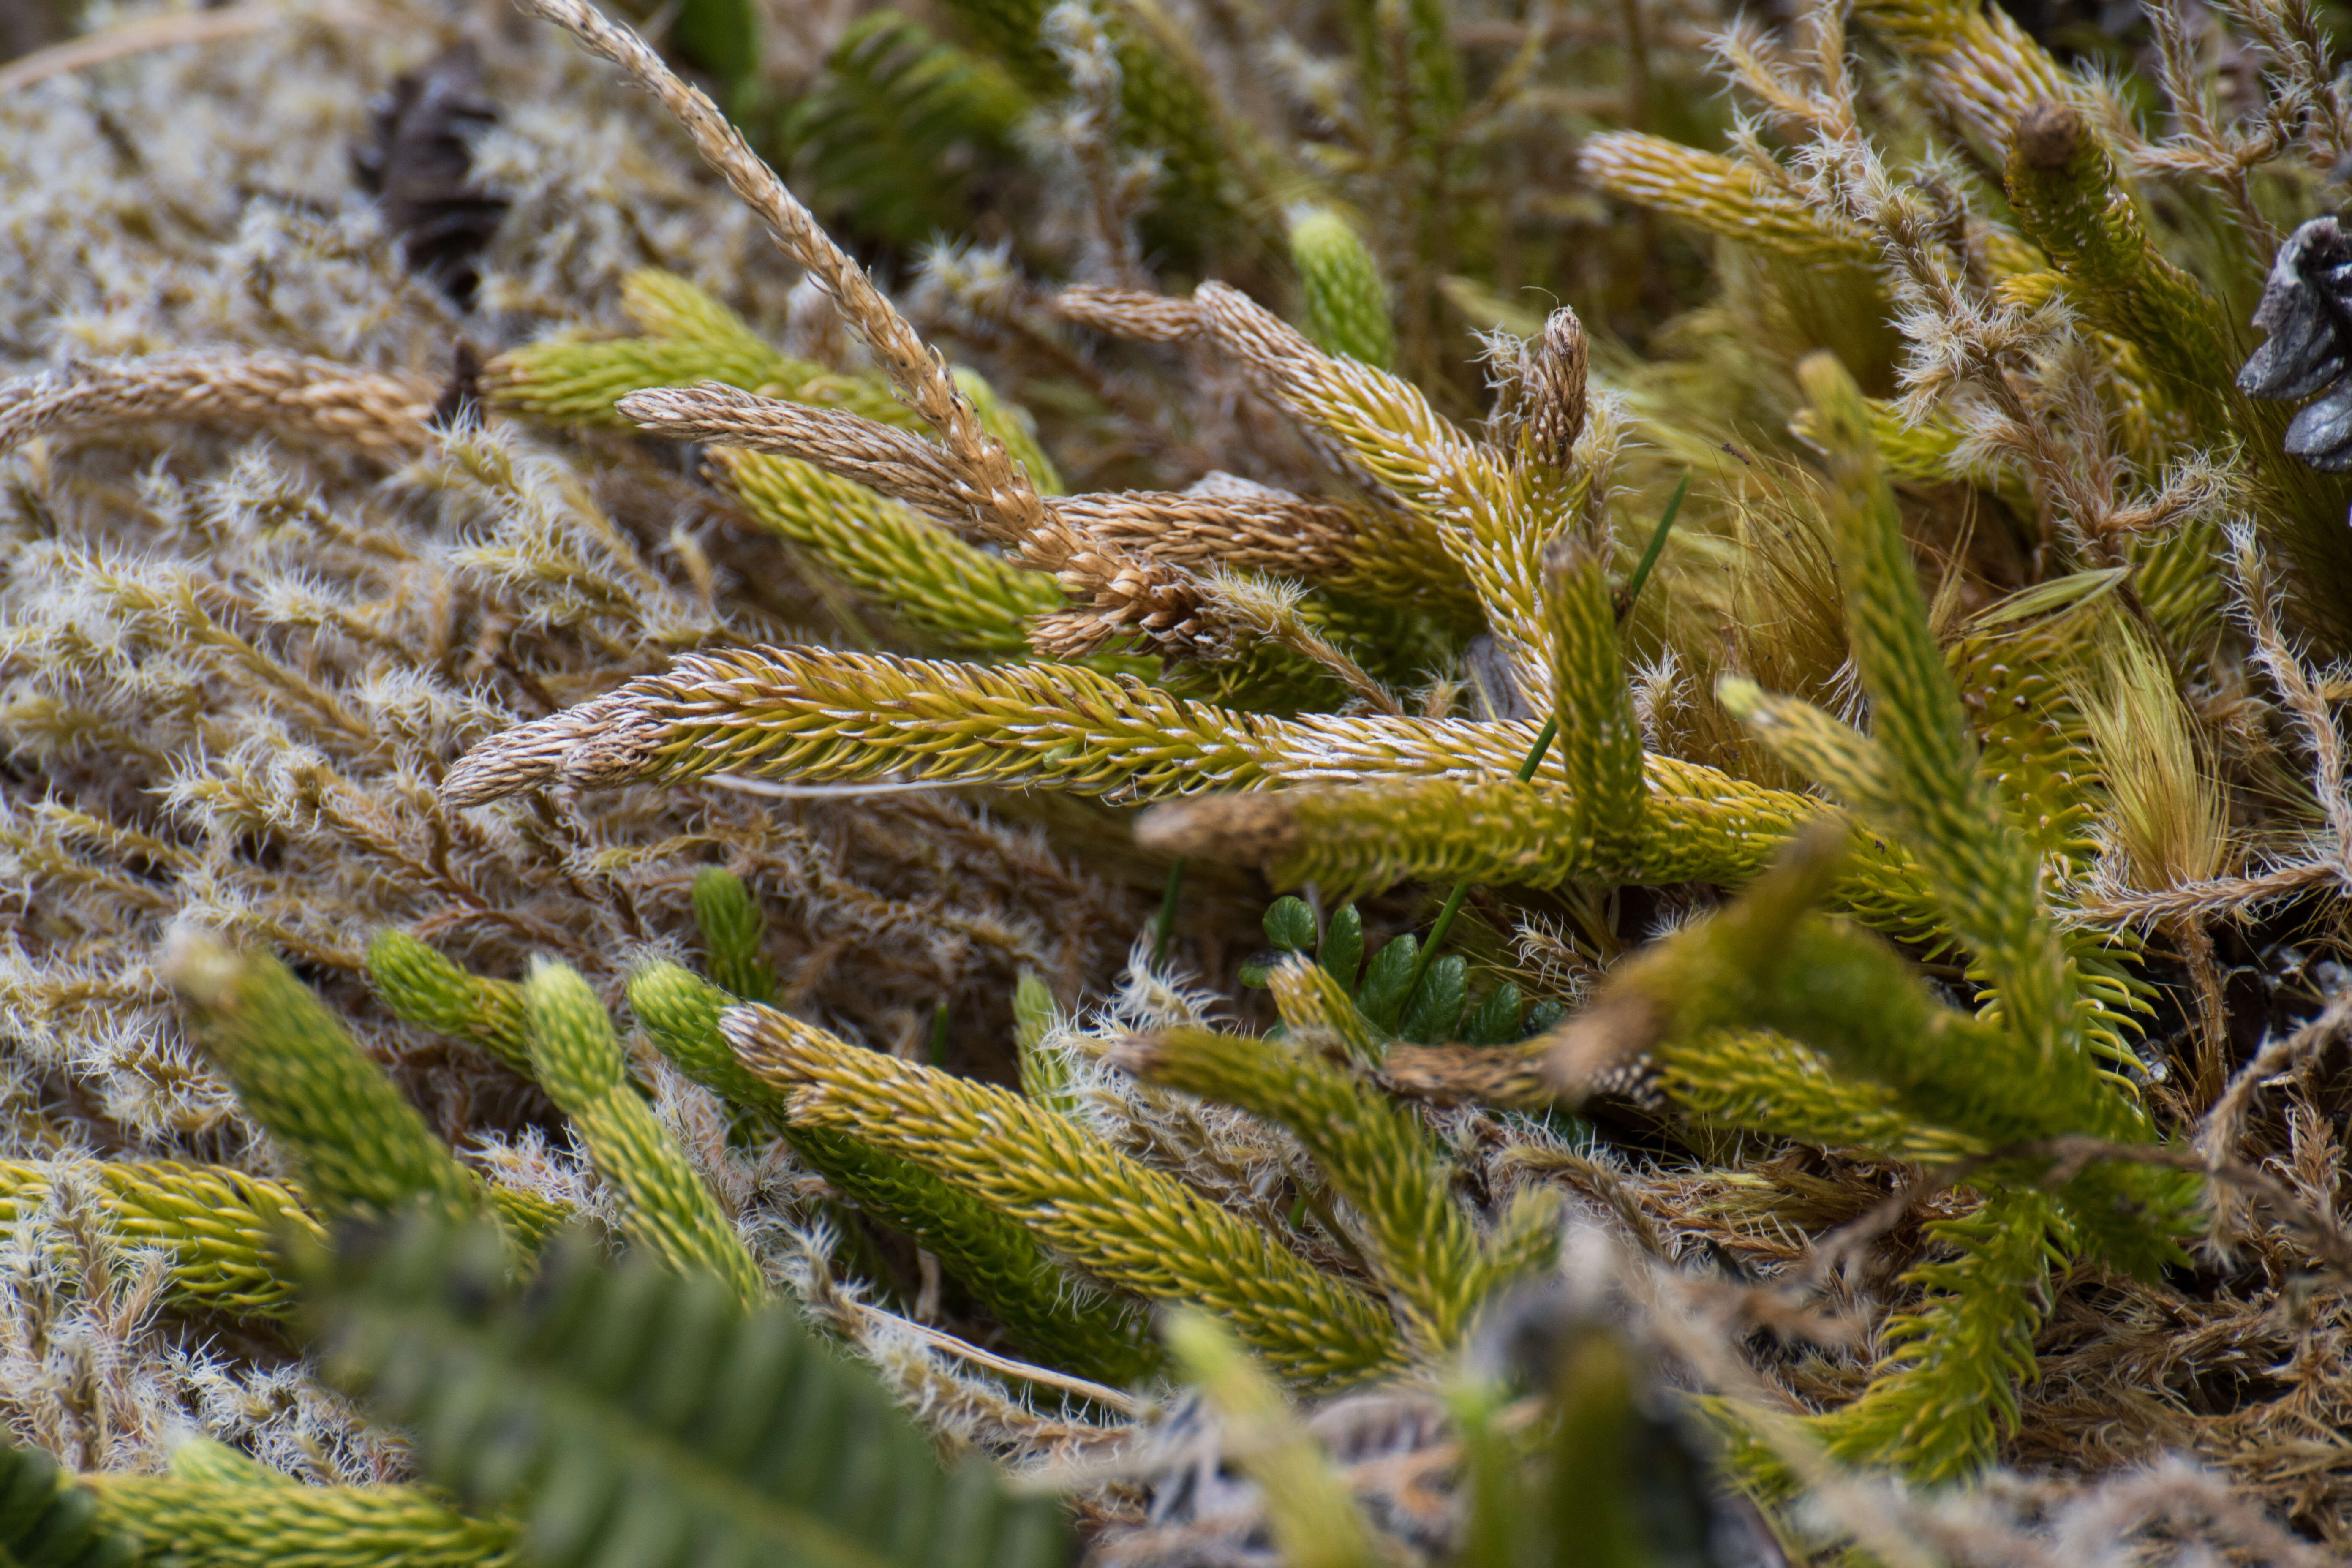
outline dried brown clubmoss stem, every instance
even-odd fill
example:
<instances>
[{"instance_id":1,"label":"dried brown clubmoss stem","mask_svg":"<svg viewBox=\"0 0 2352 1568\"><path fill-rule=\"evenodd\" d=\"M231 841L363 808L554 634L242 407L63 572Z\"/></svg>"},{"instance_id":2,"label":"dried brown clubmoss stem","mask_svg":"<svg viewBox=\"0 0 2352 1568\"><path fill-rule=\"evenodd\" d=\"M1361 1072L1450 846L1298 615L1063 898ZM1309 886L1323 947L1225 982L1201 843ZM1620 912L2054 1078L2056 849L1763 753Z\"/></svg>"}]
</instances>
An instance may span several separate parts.
<instances>
[{"instance_id":1,"label":"dried brown clubmoss stem","mask_svg":"<svg viewBox=\"0 0 2352 1568\"><path fill-rule=\"evenodd\" d=\"M1386 498L1398 514L1387 547L1391 574L1407 570L1414 579L1451 593L1462 588L1461 574L1433 535L1351 451L1325 430L1312 401L1301 396L1307 386L1345 377L1345 368L1303 335L1237 290L1213 282L1201 286L1191 301L1131 291L1084 287L1064 290L1055 306L1066 319L1132 341L1170 342L1204 337L1216 345L1260 396L1295 419L1302 436L1331 468L1372 496Z\"/></svg>"},{"instance_id":2,"label":"dried brown clubmoss stem","mask_svg":"<svg viewBox=\"0 0 2352 1568\"><path fill-rule=\"evenodd\" d=\"M1204 574L1219 569L1272 572L1353 597L1407 607L1470 626L1484 625L1470 585L1447 563L1444 581L1433 581L1428 560L1415 558L1422 544L1415 523L1389 510L1359 502L1300 496L1220 475L1184 492L1118 491L1059 498L1051 502L1060 519L1106 549L1124 552ZM1067 568L1062 568L1065 587L1071 587Z\"/></svg>"},{"instance_id":3,"label":"dried brown clubmoss stem","mask_svg":"<svg viewBox=\"0 0 2352 1568\"><path fill-rule=\"evenodd\" d=\"M1042 520L1043 501L1026 475L982 425L971 403L956 388L947 368L860 267L835 243L707 96L680 80L635 31L604 16L583 0L516 0L520 9L564 27L593 52L618 65L660 101L693 141L702 157L765 222L780 247L808 273L868 347L900 397L932 426L966 477L989 497L990 510L1026 520L1019 532L1032 531Z\"/></svg>"},{"instance_id":4,"label":"dried brown clubmoss stem","mask_svg":"<svg viewBox=\"0 0 2352 1568\"><path fill-rule=\"evenodd\" d=\"M94 31L22 54L0 66L0 97L13 96L50 79L150 51L237 37L289 25L296 18L278 6L258 1L193 12L168 12L100 26ZM373 19L361 13L338 19L368 26Z\"/></svg>"},{"instance_id":5,"label":"dried brown clubmoss stem","mask_svg":"<svg viewBox=\"0 0 2352 1568\"><path fill-rule=\"evenodd\" d=\"M1099 563L1138 574L1142 585L1167 573L1197 574L1215 599L1213 612L1222 636L1246 644L1265 632L1251 615L1250 595L1232 593L1229 574L1267 572L1374 599L1410 597L1411 589L1378 581L1380 563L1391 558L1397 529L1371 508L1306 498L1218 475L1214 480L1181 493L1135 491L1072 496L1054 502L1057 519L1089 543L1087 552L1056 568L1058 582L1099 618L1134 622L1139 596L1118 580L1103 583ZM1344 658L1326 645L1300 649L1328 666L1345 666ZM1293 616L1288 640L1295 646L1318 639ZM1361 672L1343 668L1342 677L1359 685ZM1475 614L1475 606L1440 606L1458 614Z\"/></svg>"},{"instance_id":6,"label":"dried brown clubmoss stem","mask_svg":"<svg viewBox=\"0 0 2352 1568\"><path fill-rule=\"evenodd\" d=\"M1406 510L1404 500L1354 452L1327 429L1322 408L1349 401L1353 370L1369 381L1380 374L1334 360L1301 333L1237 289L1212 281L1196 289L1192 307L1202 334L1213 343L1246 379L1252 390L1291 418L1307 443L1328 466L1370 494ZM1410 442L1431 432L1402 424L1389 434L1399 442Z\"/></svg>"},{"instance_id":7,"label":"dried brown clubmoss stem","mask_svg":"<svg viewBox=\"0 0 2352 1568\"><path fill-rule=\"evenodd\" d=\"M1342 565L1328 577L1297 566L1277 567L1341 592L1452 619L1466 626L1484 626L1481 605L1469 580L1424 519L1401 501L1319 423L1312 406L1296 395L1304 377L1341 375L1342 363L1239 292L1212 283L1190 301L1134 291L1079 286L1055 298L1055 308L1066 319L1134 342L1174 342L1204 336L1214 342L1262 398L1297 419L1301 435L1335 471L1387 505L1348 508L1352 538L1331 537ZM1582 428L1582 409L1560 386L1558 408L1561 425ZM1572 355L1563 353L1550 366L1555 381L1565 382ZM1316 521L1327 528L1339 521L1328 516Z\"/></svg>"},{"instance_id":8,"label":"dried brown clubmoss stem","mask_svg":"<svg viewBox=\"0 0 2352 1568\"><path fill-rule=\"evenodd\" d=\"M1213 794L1157 807L1138 819L1135 829L1137 846L1153 854L1170 858L1196 856L1239 865L1278 868L1291 860L1301 838L1297 799L1289 794ZM1287 880L1276 872L1276 880Z\"/></svg>"},{"instance_id":9,"label":"dried brown clubmoss stem","mask_svg":"<svg viewBox=\"0 0 2352 1568\"><path fill-rule=\"evenodd\" d=\"M1402 1043L1391 1045L1374 1076L1392 1094L1441 1106L1473 1104L1540 1111L1557 1103L1558 1096L1541 1071L1549 1045L1542 1038L1508 1047L1418 1046Z\"/></svg>"},{"instance_id":10,"label":"dried brown clubmoss stem","mask_svg":"<svg viewBox=\"0 0 2352 1568\"><path fill-rule=\"evenodd\" d=\"M1070 322L1126 341L1169 343L1185 342L1197 335L1202 325L1191 301L1141 290L1117 289L1094 285L1079 285L1063 290L1052 300L1055 311Z\"/></svg>"},{"instance_id":11,"label":"dried brown clubmoss stem","mask_svg":"<svg viewBox=\"0 0 2352 1568\"><path fill-rule=\"evenodd\" d=\"M72 366L63 371L0 384L0 453L42 433L77 434L125 428L162 421L183 421L250 428L352 447L382 462L401 463L425 450L433 440L429 422L438 390L422 377L365 371L324 361L281 354L225 354L217 353L162 355Z\"/></svg>"},{"instance_id":12,"label":"dried brown clubmoss stem","mask_svg":"<svg viewBox=\"0 0 2352 1568\"><path fill-rule=\"evenodd\" d=\"M1058 498L1054 507L1067 521L1100 542L1202 573L1218 568L1277 572L1314 582L1332 578L1349 570L1351 547L1366 521L1362 507L1302 497L1255 485L1236 483L1188 492L1119 491Z\"/></svg>"},{"instance_id":13,"label":"dried brown clubmoss stem","mask_svg":"<svg viewBox=\"0 0 2352 1568\"><path fill-rule=\"evenodd\" d=\"M614 406L648 434L801 458L985 538L1011 543L1022 538L1032 514L1017 509L999 510L990 489L972 482L971 469L937 444L856 413L756 395L713 381L689 388L656 388L623 395Z\"/></svg>"},{"instance_id":14,"label":"dried brown clubmoss stem","mask_svg":"<svg viewBox=\"0 0 2352 1568\"><path fill-rule=\"evenodd\" d=\"M1039 616L1033 625L1033 646L1060 658L1085 658L1133 637L1164 656L1222 658L1259 627L1200 575L1223 569L1266 570L1381 596L1409 597L1409 586L1381 584L1379 564L1390 558L1397 532L1365 508L1313 500L1236 481L1204 493L1117 492L1045 500L1043 529L1022 534L1023 518L992 511L993 500L940 447L851 412L824 410L708 383L691 389L659 388L624 396L617 406L648 432L800 459L1015 550L1024 563L1053 574L1074 605Z\"/></svg>"}]
</instances>

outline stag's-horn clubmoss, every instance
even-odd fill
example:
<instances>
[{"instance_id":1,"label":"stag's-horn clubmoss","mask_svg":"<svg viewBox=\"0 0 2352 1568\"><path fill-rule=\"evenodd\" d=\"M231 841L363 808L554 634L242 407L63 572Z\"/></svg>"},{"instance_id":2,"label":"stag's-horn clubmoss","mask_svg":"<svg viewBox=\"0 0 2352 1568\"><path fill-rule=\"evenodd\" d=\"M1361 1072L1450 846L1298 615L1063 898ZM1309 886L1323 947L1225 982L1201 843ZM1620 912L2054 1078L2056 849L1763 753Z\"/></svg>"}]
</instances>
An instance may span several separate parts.
<instances>
[{"instance_id":1,"label":"stag's-horn clubmoss","mask_svg":"<svg viewBox=\"0 0 2352 1568\"><path fill-rule=\"evenodd\" d=\"M87 15L80 38L2 64L0 837L11 901L0 983L0 1557L33 1563L511 1563L722 1555L857 1563L1649 1563L2334 1561L2352 1543L2343 1165L2352 807L2339 716L2352 643L2352 263L2336 223L2352 132L2331 10L2154 1L2104 40L1971 0L1813 0L1766 24L1716 6L950 0L919 16L695 0L630 25L574 0L393 0L376 8Z\"/></svg>"}]
</instances>

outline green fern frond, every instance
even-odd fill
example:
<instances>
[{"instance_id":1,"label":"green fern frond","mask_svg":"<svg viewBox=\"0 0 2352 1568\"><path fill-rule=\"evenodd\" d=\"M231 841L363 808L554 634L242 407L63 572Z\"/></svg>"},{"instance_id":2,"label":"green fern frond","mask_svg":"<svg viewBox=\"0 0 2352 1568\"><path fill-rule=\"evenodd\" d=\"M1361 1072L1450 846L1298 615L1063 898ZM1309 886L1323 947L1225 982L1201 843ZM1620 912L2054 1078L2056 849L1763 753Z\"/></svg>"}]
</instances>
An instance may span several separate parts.
<instances>
[{"instance_id":1,"label":"green fern frond","mask_svg":"<svg viewBox=\"0 0 2352 1568\"><path fill-rule=\"evenodd\" d=\"M1219 110L1220 99L1182 24L1154 0L1102 0L1119 68L1122 141L1160 154L1162 171L1156 212L1146 223L1152 237L1191 252L1200 247L1202 226L1230 231L1238 218L1255 217L1258 225L1267 225L1274 214L1249 215L1253 196L1264 200L1264 189L1252 189L1257 159L1241 155L1234 143L1246 134L1236 121Z\"/></svg>"},{"instance_id":2,"label":"green fern frond","mask_svg":"<svg viewBox=\"0 0 2352 1568\"><path fill-rule=\"evenodd\" d=\"M1341 12L1358 55L1358 91L1373 118L1388 121L1388 130L1423 160L1433 157L1437 141L1464 107L1464 67L1449 28L1449 14L1442 0L1348 0Z\"/></svg>"},{"instance_id":3,"label":"green fern frond","mask_svg":"<svg viewBox=\"0 0 2352 1568\"><path fill-rule=\"evenodd\" d=\"M1244 128L1219 112L1219 100L1181 27L1150 0L1104 0L1094 17L1108 35L1118 72L1118 140L1122 145L1159 154L1163 173L1153 212L1146 217L1150 238L1188 257L1198 257L1208 234L1229 229L1244 205L1263 205L1265 151L1255 146ZM1049 101L1068 96L1071 80L1044 37L1047 0L948 0L946 9L973 45L993 58L1036 100Z\"/></svg>"},{"instance_id":4,"label":"green fern frond","mask_svg":"<svg viewBox=\"0 0 2352 1568\"><path fill-rule=\"evenodd\" d=\"M1449 953L1423 963L1420 939L1408 931L1392 939L1360 970L1363 942L1361 917L1353 904L1343 905L1331 918L1313 960L1304 951L1315 938L1312 912L1297 898L1284 898L1269 908L1264 921L1267 935L1288 953L1268 967L1244 966L1244 983L1270 988L1287 1037L1363 1067L1378 1067L1396 1040L1429 1045L1454 1037L1457 1029L1473 1044L1499 1044L1520 1039L1521 998L1516 986L1506 982L1491 989L1468 1018L1469 967L1463 956ZM1430 941L1442 942L1442 934L1433 929Z\"/></svg>"},{"instance_id":5,"label":"green fern frond","mask_svg":"<svg viewBox=\"0 0 2352 1568\"><path fill-rule=\"evenodd\" d=\"M1003 66L1033 96L1044 101L1066 94L1068 85L1043 36L1047 0L943 0L943 8L973 46Z\"/></svg>"},{"instance_id":6,"label":"green fern frond","mask_svg":"<svg viewBox=\"0 0 2352 1568\"><path fill-rule=\"evenodd\" d=\"M761 40L760 20L751 0L683 0L670 25L670 45L698 69L715 79L730 99L741 96L756 76L760 64Z\"/></svg>"},{"instance_id":7,"label":"green fern frond","mask_svg":"<svg viewBox=\"0 0 2352 1568\"><path fill-rule=\"evenodd\" d=\"M652 1266L600 1268L582 1247L560 1247L526 1296L506 1286L496 1248L479 1236L413 1222L339 1260L317 1285L329 1375L417 1435L420 1458L430 1477L486 1514L513 1514L532 1561L557 1568L609 1560L615 1549L640 1562L695 1553L713 1561L778 1563L798 1568L1043 1568L1068 1561L1070 1545L1053 1501L1013 1500L985 1460L943 1474L930 1443L908 1422L870 1373L837 1360L787 1306L745 1314L733 1290L705 1275L676 1275Z\"/></svg>"}]
</instances>

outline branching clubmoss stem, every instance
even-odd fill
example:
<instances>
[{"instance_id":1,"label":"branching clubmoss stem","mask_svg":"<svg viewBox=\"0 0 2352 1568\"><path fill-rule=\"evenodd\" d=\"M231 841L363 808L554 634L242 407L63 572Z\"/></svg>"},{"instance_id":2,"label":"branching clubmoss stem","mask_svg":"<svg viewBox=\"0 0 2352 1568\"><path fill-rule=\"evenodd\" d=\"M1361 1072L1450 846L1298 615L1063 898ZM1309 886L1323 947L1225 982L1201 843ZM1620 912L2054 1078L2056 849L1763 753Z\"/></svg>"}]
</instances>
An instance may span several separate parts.
<instances>
[{"instance_id":1,"label":"branching clubmoss stem","mask_svg":"<svg viewBox=\"0 0 2352 1568\"><path fill-rule=\"evenodd\" d=\"M1688 490L1689 474L1685 470L1669 500L1636 567L1622 592L1620 621L1627 618L1659 557ZM1471 883L1463 880L1453 887L1417 956L1405 994L1408 1010L1427 972L1445 941L1453 922L1465 900ZM1545 721L1517 776L1521 784L1530 783L1559 731L1557 715ZM1182 863L1180 859L1171 879L1170 894L1161 912L1161 944Z\"/></svg>"}]
</instances>

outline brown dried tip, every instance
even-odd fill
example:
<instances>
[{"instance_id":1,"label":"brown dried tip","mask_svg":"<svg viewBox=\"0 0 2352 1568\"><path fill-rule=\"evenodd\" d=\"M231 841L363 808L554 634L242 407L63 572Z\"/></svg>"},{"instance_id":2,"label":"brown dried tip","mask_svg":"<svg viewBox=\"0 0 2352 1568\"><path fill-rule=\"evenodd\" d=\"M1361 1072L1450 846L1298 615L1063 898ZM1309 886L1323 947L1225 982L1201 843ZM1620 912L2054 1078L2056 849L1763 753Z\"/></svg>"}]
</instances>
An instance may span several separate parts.
<instances>
[{"instance_id":1,"label":"brown dried tip","mask_svg":"<svg viewBox=\"0 0 2352 1568\"><path fill-rule=\"evenodd\" d=\"M1574 1108L1597 1096L1622 1094L1628 1070L1655 1044L1666 1022L1657 1003L1637 991L1620 989L1606 994L1588 1008L1563 1022L1547 1036L1542 1076L1563 1102Z\"/></svg>"},{"instance_id":2,"label":"brown dried tip","mask_svg":"<svg viewBox=\"0 0 2352 1568\"><path fill-rule=\"evenodd\" d=\"M610 700L609 697L572 708L493 736L471 748L446 774L439 792L444 805L454 808L469 807L556 782L567 753L576 742L586 721L593 723L594 712Z\"/></svg>"},{"instance_id":3,"label":"brown dried tip","mask_svg":"<svg viewBox=\"0 0 2352 1568\"><path fill-rule=\"evenodd\" d=\"M969 527L1003 542L1024 538L1023 515L1005 512L996 497L939 444L846 410L827 409L762 396L715 383L684 388L664 387L630 393L616 401L616 410L648 434L796 458L866 486L957 527Z\"/></svg>"},{"instance_id":4,"label":"brown dried tip","mask_svg":"<svg viewBox=\"0 0 2352 1568\"><path fill-rule=\"evenodd\" d=\"M1472 1104L1540 1111L1553 1103L1555 1095L1543 1075L1547 1047L1541 1039L1509 1047L1392 1045L1378 1073L1379 1081L1392 1094L1440 1106Z\"/></svg>"},{"instance_id":5,"label":"brown dried tip","mask_svg":"<svg viewBox=\"0 0 2352 1568\"><path fill-rule=\"evenodd\" d=\"M208 351L68 365L59 371L0 382L0 454L37 434L72 434L173 420L266 429L281 438L300 437L350 447L387 465L405 462L433 446L435 438L425 421L437 392L431 382L407 374L374 373L327 362L274 353L220 353Z\"/></svg>"},{"instance_id":6,"label":"brown dried tip","mask_svg":"<svg viewBox=\"0 0 2352 1568\"><path fill-rule=\"evenodd\" d=\"M1104 1058L1107 1064L1141 1082L1150 1082L1164 1054L1160 1038L1150 1035L1127 1036L1113 1046Z\"/></svg>"},{"instance_id":7,"label":"brown dried tip","mask_svg":"<svg viewBox=\"0 0 2352 1568\"><path fill-rule=\"evenodd\" d=\"M2080 112L2071 104L2045 100L2028 110L2019 122L2012 143L2014 156L2027 167L2046 170L2061 169L2072 161L2080 149L2089 131Z\"/></svg>"},{"instance_id":8,"label":"brown dried tip","mask_svg":"<svg viewBox=\"0 0 2352 1568\"><path fill-rule=\"evenodd\" d=\"M1178 342L1196 335L1202 325L1191 301L1144 291L1078 284L1055 296L1054 310L1066 321L1128 342Z\"/></svg>"},{"instance_id":9,"label":"brown dried tip","mask_svg":"<svg viewBox=\"0 0 2352 1568\"><path fill-rule=\"evenodd\" d=\"M1139 847L1168 856L1193 856L1234 863L1266 866L1286 858L1298 841L1293 805L1283 795L1253 793L1210 795L1164 804L1144 813L1134 827L1134 838Z\"/></svg>"},{"instance_id":10,"label":"brown dried tip","mask_svg":"<svg viewBox=\"0 0 2352 1568\"><path fill-rule=\"evenodd\" d=\"M1524 416L1533 455L1556 468L1566 468L1587 421L1589 345L1582 327L1572 310L1563 308L1550 313L1539 340L1528 346L1524 371Z\"/></svg>"},{"instance_id":11,"label":"brown dried tip","mask_svg":"<svg viewBox=\"0 0 2352 1568\"><path fill-rule=\"evenodd\" d=\"M626 700L625 690L572 711L585 716L593 706L595 714L575 731L575 739L562 753L558 774L563 784L585 789L614 788L642 779L652 765L660 742L670 733L670 724L661 716Z\"/></svg>"}]
</instances>

